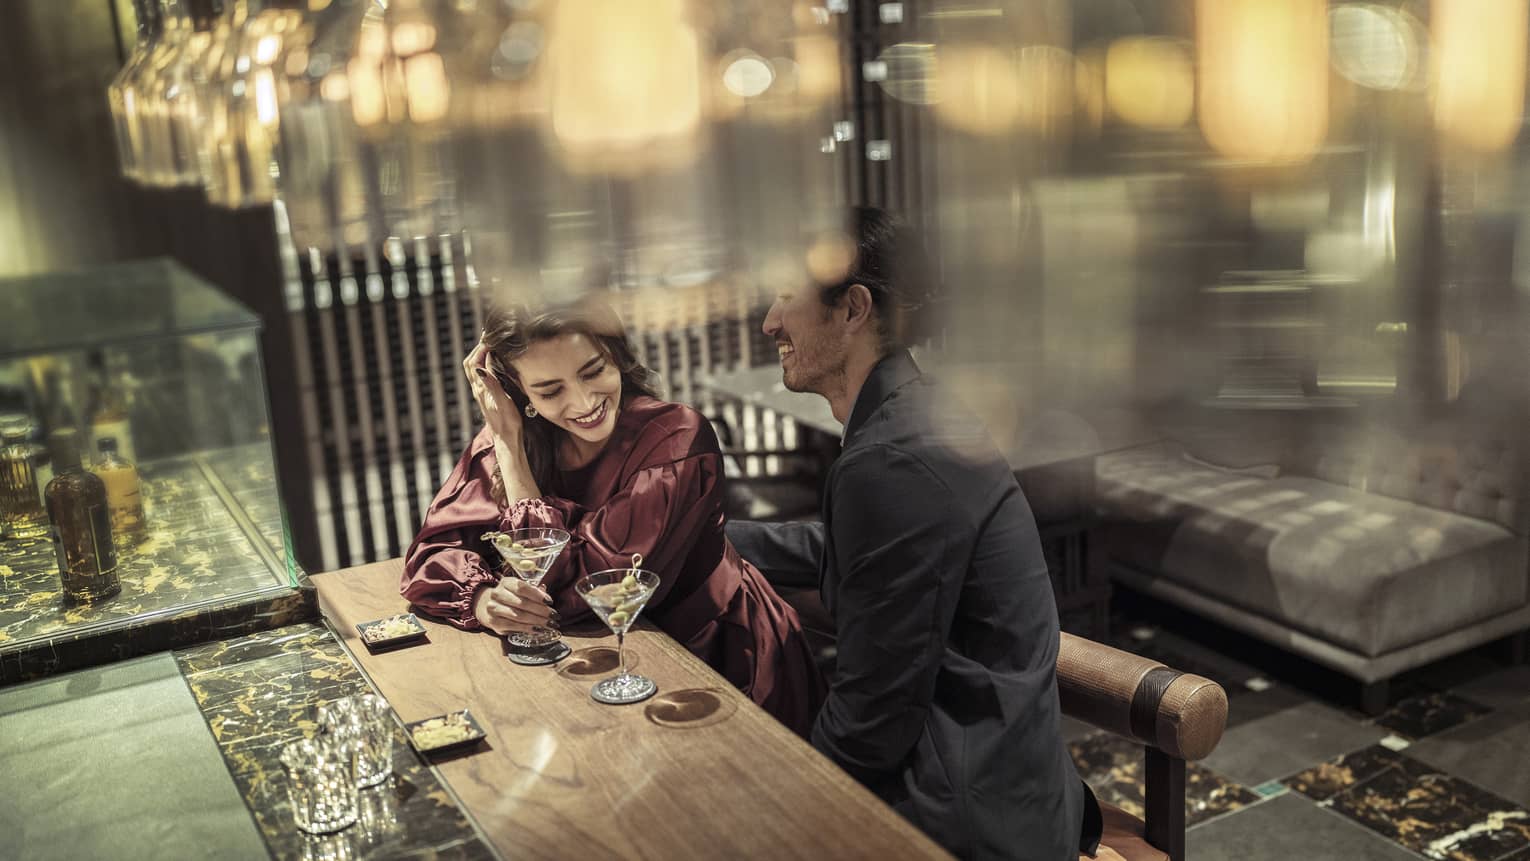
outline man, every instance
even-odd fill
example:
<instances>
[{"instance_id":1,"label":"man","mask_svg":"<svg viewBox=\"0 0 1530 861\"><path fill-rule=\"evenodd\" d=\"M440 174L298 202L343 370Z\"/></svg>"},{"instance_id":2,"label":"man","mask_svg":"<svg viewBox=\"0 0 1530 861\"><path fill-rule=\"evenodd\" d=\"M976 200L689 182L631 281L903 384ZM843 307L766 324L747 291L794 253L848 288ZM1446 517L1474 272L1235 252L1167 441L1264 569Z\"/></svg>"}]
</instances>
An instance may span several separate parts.
<instances>
[{"instance_id":1,"label":"man","mask_svg":"<svg viewBox=\"0 0 1530 861\"><path fill-rule=\"evenodd\" d=\"M730 523L729 534L740 551L779 585L817 585L838 639L830 692L811 732L813 745L959 857L1071 859L1097 842L1099 813L1062 744L1055 675L1059 630L1054 598L1033 517L1011 471L972 413L945 399L904 347L923 281L917 241L886 212L864 207L853 212L859 237L857 258L843 282L785 291L773 303L762 327L777 345L786 388L824 396L844 428L843 451L830 469L824 494L822 524Z\"/></svg>"}]
</instances>

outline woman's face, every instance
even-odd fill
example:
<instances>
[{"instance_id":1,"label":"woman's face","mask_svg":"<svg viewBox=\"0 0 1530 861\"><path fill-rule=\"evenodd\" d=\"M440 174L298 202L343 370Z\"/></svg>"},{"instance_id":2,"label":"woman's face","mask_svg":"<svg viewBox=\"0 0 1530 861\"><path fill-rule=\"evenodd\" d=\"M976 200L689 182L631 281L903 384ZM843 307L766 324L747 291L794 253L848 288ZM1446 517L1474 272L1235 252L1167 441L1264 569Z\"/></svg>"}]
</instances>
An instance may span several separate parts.
<instances>
[{"instance_id":1,"label":"woman's face","mask_svg":"<svg viewBox=\"0 0 1530 861\"><path fill-rule=\"evenodd\" d=\"M571 333L536 342L512 363L531 404L541 416L580 440L594 444L603 443L613 432L621 401L622 384L620 371L600 347L583 333Z\"/></svg>"}]
</instances>

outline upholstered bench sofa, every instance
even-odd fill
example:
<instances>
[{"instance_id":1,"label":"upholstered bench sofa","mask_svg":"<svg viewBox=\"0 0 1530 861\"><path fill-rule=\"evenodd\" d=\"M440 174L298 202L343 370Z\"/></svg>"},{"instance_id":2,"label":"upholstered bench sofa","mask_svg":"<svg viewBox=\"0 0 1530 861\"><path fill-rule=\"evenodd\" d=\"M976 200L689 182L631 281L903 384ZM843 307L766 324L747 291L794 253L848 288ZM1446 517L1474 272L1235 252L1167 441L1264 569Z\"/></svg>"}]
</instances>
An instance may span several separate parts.
<instances>
[{"instance_id":1,"label":"upholstered bench sofa","mask_svg":"<svg viewBox=\"0 0 1530 861\"><path fill-rule=\"evenodd\" d=\"M1361 705L1373 714L1387 705L1387 680L1403 671L1511 634L1521 655L1530 621L1530 570L1527 566L1526 487L1516 439L1523 426L1498 417L1421 423L1311 423L1281 446L1274 462L1233 469L1195 457L1180 443L1165 442L1102 456L1096 466L1097 507L1115 580L1349 675L1361 683Z\"/></svg>"}]
</instances>

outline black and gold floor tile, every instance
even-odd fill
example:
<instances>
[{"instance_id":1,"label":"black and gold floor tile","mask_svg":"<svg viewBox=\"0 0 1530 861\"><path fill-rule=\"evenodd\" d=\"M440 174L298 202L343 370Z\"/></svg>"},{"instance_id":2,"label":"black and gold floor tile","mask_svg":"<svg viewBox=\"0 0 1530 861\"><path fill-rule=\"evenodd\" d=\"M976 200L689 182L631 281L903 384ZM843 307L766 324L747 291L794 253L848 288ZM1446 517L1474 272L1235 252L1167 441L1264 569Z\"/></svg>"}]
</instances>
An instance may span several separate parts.
<instances>
[{"instance_id":1,"label":"black and gold floor tile","mask_svg":"<svg viewBox=\"0 0 1530 861\"><path fill-rule=\"evenodd\" d=\"M1401 700L1375 720L1376 724L1412 740L1418 740L1452 728L1490 713L1490 708L1449 692L1434 691L1420 693Z\"/></svg>"},{"instance_id":2,"label":"black and gold floor tile","mask_svg":"<svg viewBox=\"0 0 1530 861\"><path fill-rule=\"evenodd\" d=\"M1466 861L1495 861L1530 848L1530 812L1467 782L1400 753L1376 745L1315 767L1285 780L1286 785L1338 813L1425 857Z\"/></svg>"},{"instance_id":3,"label":"black and gold floor tile","mask_svg":"<svg viewBox=\"0 0 1530 861\"><path fill-rule=\"evenodd\" d=\"M1104 732L1100 732L1068 745L1079 773L1101 799L1140 817L1144 811L1144 753L1142 747L1123 737ZM1200 823L1259 801L1261 797L1252 791L1192 762L1186 768L1186 827Z\"/></svg>"},{"instance_id":4,"label":"black and gold floor tile","mask_svg":"<svg viewBox=\"0 0 1530 861\"><path fill-rule=\"evenodd\" d=\"M1327 801L1336 795L1373 778L1388 768L1400 767L1396 753L1378 744L1317 765L1282 781L1286 786L1318 802Z\"/></svg>"}]
</instances>

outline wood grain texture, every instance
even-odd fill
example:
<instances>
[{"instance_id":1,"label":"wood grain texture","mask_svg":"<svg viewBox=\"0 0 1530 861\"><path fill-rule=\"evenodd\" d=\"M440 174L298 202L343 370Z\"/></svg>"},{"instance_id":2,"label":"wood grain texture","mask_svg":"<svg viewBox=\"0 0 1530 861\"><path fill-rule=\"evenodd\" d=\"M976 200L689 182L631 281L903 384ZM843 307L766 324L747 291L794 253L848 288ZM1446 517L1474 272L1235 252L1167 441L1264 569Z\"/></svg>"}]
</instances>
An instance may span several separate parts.
<instances>
[{"instance_id":1,"label":"wood grain texture","mask_svg":"<svg viewBox=\"0 0 1530 861\"><path fill-rule=\"evenodd\" d=\"M489 736L472 754L440 762L440 771L498 850L509 858L943 858L947 854L860 785L752 703L707 666L661 632L642 625L626 638L630 665L659 684L660 697L679 695L708 716L677 726L662 701L607 707L589 698L589 686L609 673L581 676L570 672L574 657L555 668L517 667L505 657L501 639L482 633L468 633L428 619L428 644L374 655L360 643L354 624L407 610L398 590L402 562L393 560L314 576L323 612L404 721L469 707ZM577 658L587 649L614 648L615 638L604 628L580 627L564 633Z\"/></svg>"}]
</instances>

